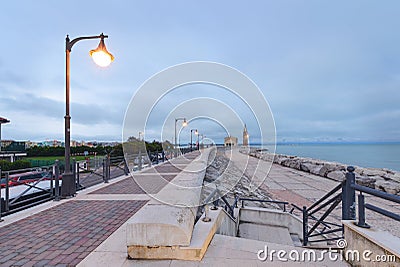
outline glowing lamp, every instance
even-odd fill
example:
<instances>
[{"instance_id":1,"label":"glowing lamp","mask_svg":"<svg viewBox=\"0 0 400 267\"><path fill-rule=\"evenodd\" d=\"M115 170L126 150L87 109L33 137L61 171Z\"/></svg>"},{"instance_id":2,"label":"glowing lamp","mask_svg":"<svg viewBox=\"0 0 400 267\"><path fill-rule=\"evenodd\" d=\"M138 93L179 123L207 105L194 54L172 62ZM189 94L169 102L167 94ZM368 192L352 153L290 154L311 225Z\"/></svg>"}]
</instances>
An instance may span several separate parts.
<instances>
[{"instance_id":1,"label":"glowing lamp","mask_svg":"<svg viewBox=\"0 0 400 267\"><path fill-rule=\"evenodd\" d=\"M110 53L107 50L104 41L104 37L102 37L99 44L97 48L90 51L89 53L95 63L101 67L105 67L109 66L112 61L114 60L114 56Z\"/></svg>"}]
</instances>

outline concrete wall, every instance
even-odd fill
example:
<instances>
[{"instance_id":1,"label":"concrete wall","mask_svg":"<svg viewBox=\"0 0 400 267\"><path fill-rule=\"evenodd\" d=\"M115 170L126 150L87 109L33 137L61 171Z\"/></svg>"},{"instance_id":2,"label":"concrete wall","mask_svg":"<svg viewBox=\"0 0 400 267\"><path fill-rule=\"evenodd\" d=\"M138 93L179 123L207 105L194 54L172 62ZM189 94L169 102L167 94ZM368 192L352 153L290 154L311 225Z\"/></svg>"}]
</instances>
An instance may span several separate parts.
<instances>
[{"instance_id":1,"label":"concrete wall","mask_svg":"<svg viewBox=\"0 0 400 267\"><path fill-rule=\"evenodd\" d=\"M295 234L301 237L302 235L302 223L300 219L289 213L277 210L261 208L253 207L240 208L240 223L251 223L256 224L273 226L282 227L288 228L290 234Z\"/></svg>"},{"instance_id":2,"label":"concrete wall","mask_svg":"<svg viewBox=\"0 0 400 267\"><path fill-rule=\"evenodd\" d=\"M353 266L400 266L400 239L386 232L372 228L362 228L355 225L355 221L342 221L344 226L344 231L345 241L347 244L343 252L343 257Z\"/></svg>"},{"instance_id":3,"label":"concrete wall","mask_svg":"<svg viewBox=\"0 0 400 267\"><path fill-rule=\"evenodd\" d=\"M235 221L231 219L231 218L224 210L221 211L223 217L221 221L221 223L216 233L219 234L236 237L237 235L237 225Z\"/></svg>"}]
</instances>

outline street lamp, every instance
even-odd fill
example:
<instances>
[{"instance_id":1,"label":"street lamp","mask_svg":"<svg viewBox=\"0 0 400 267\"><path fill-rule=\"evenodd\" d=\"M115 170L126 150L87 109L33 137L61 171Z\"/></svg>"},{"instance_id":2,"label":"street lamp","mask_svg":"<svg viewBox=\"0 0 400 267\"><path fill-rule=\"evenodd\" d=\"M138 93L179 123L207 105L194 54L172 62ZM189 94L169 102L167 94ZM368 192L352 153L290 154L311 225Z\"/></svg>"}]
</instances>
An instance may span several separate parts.
<instances>
[{"instance_id":1,"label":"street lamp","mask_svg":"<svg viewBox=\"0 0 400 267\"><path fill-rule=\"evenodd\" d=\"M177 122L181 120L183 121L182 123L182 127L186 127L188 124L186 120L186 118L175 118L175 122L174 127L175 125L174 141L175 147L174 146L175 150L178 146L177 145Z\"/></svg>"},{"instance_id":2,"label":"street lamp","mask_svg":"<svg viewBox=\"0 0 400 267\"><path fill-rule=\"evenodd\" d=\"M100 39L100 42L97 48L90 51L89 54L93 59L95 63L102 67L108 66L114 59L113 55L108 52L104 43L104 39L109 37L103 33L97 36L88 36L80 37L76 38L71 41L68 34L66 37L66 104L65 127L65 171L62 177L62 181L61 194L64 197L71 196L75 195L75 180L70 167L70 102L70 53L74 44L81 40L94 39Z\"/></svg>"},{"instance_id":3,"label":"street lamp","mask_svg":"<svg viewBox=\"0 0 400 267\"><path fill-rule=\"evenodd\" d=\"M198 150L200 150L200 145L199 136L203 137L202 138L202 143L205 136L204 134L198 134L198 143L197 141L198 145Z\"/></svg>"},{"instance_id":4,"label":"street lamp","mask_svg":"<svg viewBox=\"0 0 400 267\"><path fill-rule=\"evenodd\" d=\"M191 133L190 146L190 151L192 151L192 135L193 131L195 131L195 135L198 135L198 130L196 129L191 129Z\"/></svg>"}]
</instances>

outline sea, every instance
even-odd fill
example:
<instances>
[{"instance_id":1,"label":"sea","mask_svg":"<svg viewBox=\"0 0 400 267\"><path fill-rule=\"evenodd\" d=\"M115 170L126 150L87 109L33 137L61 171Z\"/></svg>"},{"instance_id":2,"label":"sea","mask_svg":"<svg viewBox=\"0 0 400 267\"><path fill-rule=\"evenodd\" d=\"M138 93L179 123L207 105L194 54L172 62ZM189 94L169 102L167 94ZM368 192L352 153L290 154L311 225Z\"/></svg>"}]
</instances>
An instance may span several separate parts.
<instances>
[{"instance_id":1,"label":"sea","mask_svg":"<svg viewBox=\"0 0 400 267\"><path fill-rule=\"evenodd\" d=\"M338 143L295 143L291 144L277 144L276 149L276 154L281 154L318 159L342 163L346 165L350 165L362 167L380 168L384 168L396 171L400 171L400 143ZM270 147L266 146L269 150L271 151Z\"/></svg>"}]
</instances>

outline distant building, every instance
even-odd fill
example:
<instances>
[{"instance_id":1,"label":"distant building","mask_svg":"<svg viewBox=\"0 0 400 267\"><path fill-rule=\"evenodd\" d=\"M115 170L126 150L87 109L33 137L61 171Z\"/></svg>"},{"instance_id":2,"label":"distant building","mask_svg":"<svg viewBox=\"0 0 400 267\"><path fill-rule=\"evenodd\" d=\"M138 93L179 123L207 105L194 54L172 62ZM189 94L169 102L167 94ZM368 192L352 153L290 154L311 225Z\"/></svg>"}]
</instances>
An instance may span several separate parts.
<instances>
[{"instance_id":1,"label":"distant building","mask_svg":"<svg viewBox=\"0 0 400 267\"><path fill-rule=\"evenodd\" d=\"M15 140L3 140L2 139L1 144L2 149L3 149L11 145L14 141Z\"/></svg>"},{"instance_id":2,"label":"distant building","mask_svg":"<svg viewBox=\"0 0 400 267\"><path fill-rule=\"evenodd\" d=\"M35 146L38 146L38 142L32 141L26 141L25 144L25 146L27 149Z\"/></svg>"},{"instance_id":3,"label":"distant building","mask_svg":"<svg viewBox=\"0 0 400 267\"><path fill-rule=\"evenodd\" d=\"M2 148L1 130L1 125L4 124L11 122L7 119L2 117L0 117L0 152Z\"/></svg>"},{"instance_id":4,"label":"distant building","mask_svg":"<svg viewBox=\"0 0 400 267\"><path fill-rule=\"evenodd\" d=\"M38 146L41 147L60 147L64 146L64 142L56 140L48 140L41 142L37 143Z\"/></svg>"},{"instance_id":5,"label":"distant building","mask_svg":"<svg viewBox=\"0 0 400 267\"><path fill-rule=\"evenodd\" d=\"M248 146L249 144L249 136L246 125L245 123L243 133L243 146Z\"/></svg>"},{"instance_id":6,"label":"distant building","mask_svg":"<svg viewBox=\"0 0 400 267\"><path fill-rule=\"evenodd\" d=\"M224 140L224 145L225 147L230 146L228 147L237 146L238 142L238 138L237 137L227 136L229 137L225 137Z\"/></svg>"}]
</instances>

